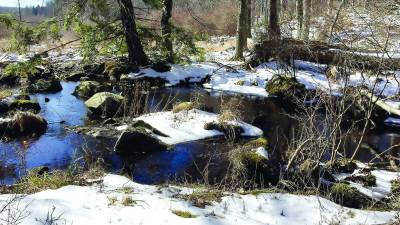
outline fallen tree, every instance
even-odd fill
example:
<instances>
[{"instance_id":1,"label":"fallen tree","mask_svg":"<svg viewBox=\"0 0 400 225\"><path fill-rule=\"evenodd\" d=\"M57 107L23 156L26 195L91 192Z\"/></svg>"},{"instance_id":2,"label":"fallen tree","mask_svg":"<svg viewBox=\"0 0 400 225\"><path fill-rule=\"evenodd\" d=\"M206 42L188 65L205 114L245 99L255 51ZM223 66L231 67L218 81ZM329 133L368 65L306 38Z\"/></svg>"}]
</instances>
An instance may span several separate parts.
<instances>
[{"instance_id":1,"label":"fallen tree","mask_svg":"<svg viewBox=\"0 0 400 225\"><path fill-rule=\"evenodd\" d=\"M342 45L334 45L316 41L305 42L300 40L285 38L287 39L271 40L267 40L255 45L251 58L248 64L253 67L257 66L272 59L278 59L290 63L294 60L301 60L324 64L335 65L364 70L391 70L400 69L400 58L391 58L388 54L372 52L368 52L352 48Z\"/></svg>"}]
</instances>

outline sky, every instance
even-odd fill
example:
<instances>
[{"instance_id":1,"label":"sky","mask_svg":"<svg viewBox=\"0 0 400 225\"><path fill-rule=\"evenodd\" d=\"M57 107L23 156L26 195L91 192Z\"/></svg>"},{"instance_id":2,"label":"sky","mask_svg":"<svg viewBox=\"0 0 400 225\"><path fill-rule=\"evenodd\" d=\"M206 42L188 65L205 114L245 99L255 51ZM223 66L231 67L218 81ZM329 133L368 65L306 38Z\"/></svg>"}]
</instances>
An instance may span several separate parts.
<instances>
[{"instance_id":1,"label":"sky","mask_svg":"<svg viewBox=\"0 0 400 225\"><path fill-rule=\"evenodd\" d=\"M49 1L47 0L20 0L21 6L21 7L32 6L40 5L45 4L46 1ZM19 6L18 5L18 0L0 0L0 6L15 7Z\"/></svg>"}]
</instances>

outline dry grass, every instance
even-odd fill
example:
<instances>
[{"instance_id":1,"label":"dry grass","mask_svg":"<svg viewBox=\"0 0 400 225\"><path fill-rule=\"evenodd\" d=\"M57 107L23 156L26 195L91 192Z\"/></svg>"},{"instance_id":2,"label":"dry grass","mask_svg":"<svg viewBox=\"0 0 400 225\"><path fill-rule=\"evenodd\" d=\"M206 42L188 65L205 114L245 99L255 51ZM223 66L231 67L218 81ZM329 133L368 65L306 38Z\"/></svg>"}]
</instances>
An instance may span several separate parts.
<instances>
[{"instance_id":1,"label":"dry grass","mask_svg":"<svg viewBox=\"0 0 400 225\"><path fill-rule=\"evenodd\" d=\"M187 211L173 210L172 212L176 215L183 218L195 218L198 216L196 215L195 215Z\"/></svg>"},{"instance_id":2,"label":"dry grass","mask_svg":"<svg viewBox=\"0 0 400 225\"><path fill-rule=\"evenodd\" d=\"M4 99L11 96L13 94L11 90L9 89L4 89L4 88L0 90L0 100Z\"/></svg>"}]
</instances>

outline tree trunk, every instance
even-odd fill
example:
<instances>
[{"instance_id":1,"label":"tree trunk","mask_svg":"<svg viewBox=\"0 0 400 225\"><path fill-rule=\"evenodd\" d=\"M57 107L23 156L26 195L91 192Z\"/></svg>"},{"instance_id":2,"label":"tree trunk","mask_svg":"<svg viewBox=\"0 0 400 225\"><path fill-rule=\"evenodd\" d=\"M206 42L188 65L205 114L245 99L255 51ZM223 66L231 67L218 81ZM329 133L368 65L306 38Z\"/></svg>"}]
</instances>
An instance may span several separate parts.
<instances>
[{"instance_id":1,"label":"tree trunk","mask_svg":"<svg viewBox=\"0 0 400 225\"><path fill-rule=\"evenodd\" d=\"M167 61L171 63L173 63L174 59L173 45L172 40L172 28L170 20L172 15L173 1L174 0L164 0L163 2L163 6L161 23L161 27L164 47L167 52Z\"/></svg>"},{"instance_id":2,"label":"tree trunk","mask_svg":"<svg viewBox=\"0 0 400 225\"><path fill-rule=\"evenodd\" d=\"M122 24L124 28L124 32L128 50L128 54L129 62L133 65L139 66L143 65L147 65L149 62L148 58L143 49L137 30L136 25L133 5L131 0L117 0L120 8L121 18Z\"/></svg>"},{"instance_id":3,"label":"tree trunk","mask_svg":"<svg viewBox=\"0 0 400 225\"><path fill-rule=\"evenodd\" d=\"M252 0L247 0L247 22L248 20L247 27L247 37L250 38L252 37L252 32L251 34L252 26Z\"/></svg>"},{"instance_id":4,"label":"tree trunk","mask_svg":"<svg viewBox=\"0 0 400 225\"><path fill-rule=\"evenodd\" d=\"M266 30L268 30L269 22L270 9L269 4L269 0L265 0L265 14L264 12L265 20Z\"/></svg>"},{"instance_id":5,"label":"tree trunk","mask_svg":"<svg viewBox=\"0 0 400 225\"><path fill-rule=\"evenodd\" d=\"M297 38L300 39L301 39L301 36L303 28L303 0L296 0L296 7L297 25Z\"/></svg>"},{"instance_id":6,"label":"tree trunk","mask_svg":"<svg viewBox=\"0 0 400 225\"><path fill-rule=\"evenodd\" d=\"M302 40L307 41L309 40L310 27L311 15L311 0L304 0L303 3L303 15L302 34L301 36Z\"/></svg>"},{"instance_id":7,"label":"tree trunk","mask_svg":"<svg viewBox=\"0 0 400 225\"><path fill-rule=\"evenodd\" d=\"M268 31L268 35L269 39L280 39L281 35L279 21L279 0L269 0L269 16Z\"/></svg>"},{"instance_id":8,"label":"tree trunk","mask_svg":"<svg viewBox=\"0 0 400 225\"><path fill-rule=\"evenodd\" d=\"M239 14L237 24L237 31L236 44L236 48L235 59L244 59L243 52L243 51L247 46L247 19L247 0L240 0L239 9Z\"/></svg>"}]
</instances>

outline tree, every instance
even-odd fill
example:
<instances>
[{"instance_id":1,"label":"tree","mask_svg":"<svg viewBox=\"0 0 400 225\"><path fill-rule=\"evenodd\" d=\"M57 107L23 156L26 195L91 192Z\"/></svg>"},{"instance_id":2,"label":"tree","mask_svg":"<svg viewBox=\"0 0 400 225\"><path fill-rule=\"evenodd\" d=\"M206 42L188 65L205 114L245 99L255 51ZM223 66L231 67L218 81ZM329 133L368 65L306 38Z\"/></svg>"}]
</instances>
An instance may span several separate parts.
<instances>
[{"instance_id":1,"label":"tree","mask_svg":"<svg viewBox=\"0 0 400 225\"><path fill-rule=\"evenodd\" d=\"M164 47L167 51L167 61L172 63L174 60L174 55L172 39L172 28L170 20L172 15L173 1L171 0L163 0L163 5L161 22L161 26L163 42Z\"/></svg>"},{"instance_id":2,"label":"tree","mask_svg":"<svg viewBox=\"0 0 400 225\"><path fill-rule=\"evenodd\" d=\"M303 3L303 15L302 32L301 39L305 40L303 41L308 41L309 39L310 26L311 18L311 0L304 0Z\"/></svg>"},{"instance_id":3,"label":"tree","mask_svg":"<svg viewBox=\"0 0 400 225\"><path fill-rule=\"evenodd\" d=\"M129 62L137 66L146 65L149 63L148 58L143 49L143 47L137 31L135 18L133 5L131 0L117 0L120 10L121 15L120 15L122 23L124 30L125 37L128 50L128 54Z\"/></svg>"},{"instance_id":4,"label":"tree","mask_svg":"<svg viewBox=\"0 0 400 225\"><path fill-rule=\"evenodd\" d=\"M297 38L300 39L302 38L303 24L303 0L296 0L296 7L297 25Z\"/></svg>"},{"instance_id":5,"label":"tree","mask_svg":"<svg viewBox=\"0 0 400 225\"><path fill-rule=\"evenodd\" d=\"M243 52L244 50L247 46L247 27L248 19L247 21L248 13L248 9L247 11L248 4L248 0L239 0L239 14L237 24L237 29L236 46L236 50L235 54L234 59L240 60L244 59Z\"/></svg>"},{"instance_id":6,"label":"tree","mask_svg":"<svg viewBox=\"0 0 400 225\"><path fill-rule=\"evenodd\" d=\"M279 0L267 0L270 2L268 3L269 9L268 29L268 38L271 39L280 39L281 35L280 27L279 22Z\"/></svg>"},{"instance_id":7,"label":"tree","mask_svg":"<svg viewBox=\"0 0 400 225\"><path fill-rule=\"evenodd\" d=\"M252 37L252 31L251 33L252 27L252 0L247 0L247 37L250 38Z\"/></svg>"}]
</instances>

